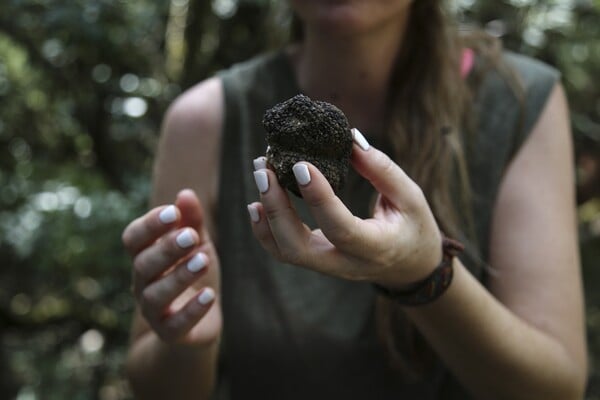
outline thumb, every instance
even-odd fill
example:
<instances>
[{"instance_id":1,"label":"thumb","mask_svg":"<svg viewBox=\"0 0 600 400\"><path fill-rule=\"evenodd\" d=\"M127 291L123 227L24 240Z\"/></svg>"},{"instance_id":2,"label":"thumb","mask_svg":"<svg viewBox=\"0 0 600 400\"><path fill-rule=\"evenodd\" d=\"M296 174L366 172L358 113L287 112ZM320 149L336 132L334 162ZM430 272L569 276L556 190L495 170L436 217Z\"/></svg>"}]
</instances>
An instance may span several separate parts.
<instances>
[{"instance_id":1,"label":"thumb","mask_svg":"<svg viewBox=\"0 0 600 400\"><path fill-rule=\"evenodd\" d=\"M182 189L177 195L175 203L181 214L181 226L187 226L196 229L199 235L203 236L204 234L203 224L204 220L204 210L198 198L193 190L189 189Z\"/></svg>"},{"instance_id":2,"label":"thumb","mask_svg":"<svg viewBox=\"0 0 600 400\"><path fill-rule=\"evenodd\" d=\"M412 208L418 205L422 196L422 192L420 188L388 155L368 144L364 136L354 127L352 131L355 143L353 150L351 162L355 170L362 176L369 181L380 194L395 207L400 210L405 209Z\"/></svg>"}]
</instances>

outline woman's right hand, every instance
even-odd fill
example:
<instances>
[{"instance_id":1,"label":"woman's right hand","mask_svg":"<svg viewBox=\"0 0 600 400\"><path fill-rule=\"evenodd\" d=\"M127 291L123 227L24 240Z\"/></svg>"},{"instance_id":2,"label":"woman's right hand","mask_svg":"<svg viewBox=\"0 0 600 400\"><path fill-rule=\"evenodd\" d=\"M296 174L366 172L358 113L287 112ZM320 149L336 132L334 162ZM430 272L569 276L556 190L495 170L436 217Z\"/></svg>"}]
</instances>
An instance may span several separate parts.
<instances>
[{"instance_id":1,"label":"woman's right hand","mask_svg":"<svg viewBox=\"0 0 600 400\"><path fill-rule=\"evenodd\" d=\"M222 327L222 319L219 301L219 260L213 243L203 223L203 210L197 197L192 190L182 190L178 195L174 205L157 207L131 222L125 229L122 236L123 243L133 258L133 292L140 312L152 330L166 343L201 347L211 345L218 340Z\"/></svg>"}]
</instances>

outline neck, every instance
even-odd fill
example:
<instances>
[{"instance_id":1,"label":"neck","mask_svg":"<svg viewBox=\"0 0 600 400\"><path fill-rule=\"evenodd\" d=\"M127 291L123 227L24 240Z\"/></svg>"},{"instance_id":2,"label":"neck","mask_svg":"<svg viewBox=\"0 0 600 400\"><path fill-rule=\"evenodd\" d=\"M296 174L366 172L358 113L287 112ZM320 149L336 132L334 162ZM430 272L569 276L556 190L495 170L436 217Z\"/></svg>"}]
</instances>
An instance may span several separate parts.
<instances>
[{"instance_id":1,"label":"neck","mask_svg":"<svg viewBox=\"0 0 600 400\"><path fill-rule=\"evenodd\" d=\"M381 132L384 122L385 104L388 94L392 70L403 39L407 17L407 16L372 31L353 36L335 36L307 26L305 30L304 41L292 51L292 55L298 81L301 89L313 99L326 101L336 105L346 114L352 126L373 134Z\"/></svg>"}]
</instances>

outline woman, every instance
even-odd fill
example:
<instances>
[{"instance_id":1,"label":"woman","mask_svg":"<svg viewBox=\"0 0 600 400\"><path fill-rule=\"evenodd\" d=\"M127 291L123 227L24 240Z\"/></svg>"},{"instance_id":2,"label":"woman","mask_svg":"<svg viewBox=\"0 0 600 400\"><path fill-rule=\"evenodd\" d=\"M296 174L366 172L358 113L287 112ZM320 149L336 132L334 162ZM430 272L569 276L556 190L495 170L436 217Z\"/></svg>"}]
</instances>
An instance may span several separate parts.
<instances>
[{"instance_id":1,"label":"woman","mask_svg":"<svg viewBox=\"0 0 600 400\"><path fill-rule=\"evenodd\" d=\"M575 225L571 145L566 100L554 71L532 60L508 54L497 60L480 45L473 69L460 39L446 21L439 0L350 1L291 0L291 6L300 23L298 40L284 51L250 60L196 86L179 98L167 113L156 163L152 203L158 206L126 227L122 239L134 258L133 290L139 306L134 319L128 369L134 392L141 398L383 398L466 398L466 392L477 398L577 399L583 396L586 374L582 297ZM351 165L357 172L337 198L316 167L302 161L294 167L304 200L291 199L259 157L253 177L247 169L266 147L260 122L265 109L300 92L336 104L367 137L356 131ZM417 283L438 279L442 267L454 274L430 295L422 296ZM458 258L442 245L442 232L467 244L468 251ZM373 284L403 301L399 303L373 290ZM244 224L244 206L249 203L250 225ZM499 73L504 68L511 71L512 78ZM460 76L461 54L466 75ZM371 212L370 203L376 193L378 198ZM385 149L396 163L378 149ZM470 196L461 188L472 188Z\"/></svg>"}]
</instances>

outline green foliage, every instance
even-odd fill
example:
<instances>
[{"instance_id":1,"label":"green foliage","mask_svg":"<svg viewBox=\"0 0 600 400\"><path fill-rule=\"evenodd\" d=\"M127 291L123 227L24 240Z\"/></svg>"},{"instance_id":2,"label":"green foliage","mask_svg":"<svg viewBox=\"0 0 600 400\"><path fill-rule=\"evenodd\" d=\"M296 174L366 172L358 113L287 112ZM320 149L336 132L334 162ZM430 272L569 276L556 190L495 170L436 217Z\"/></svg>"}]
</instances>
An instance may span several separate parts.
<instances>
[{"instance_id":1,"label":"green foliage","mask_svg":"<svg viewBox=\"0 0 600 400\"><path fill-rule=\"evenodd\" d=\"M130 399L122 370L133 303L129 293L130 263L120 244L120 231L134 217L146 210L152 159L163 111L179 92L221 68L254 55L279 39L270 26L275 0L156 1L90 0L2 0L0 7L0 257L3 267L0 271L0 391L6 398L33 399ZM546 60L561 69L573 112L573 125L579 159L581 248L588 295L588 328L592 362L600 356L600 297L591 295L600 278L591 268L600 261L600 211L598 173L600 169L600 88L593 84L600 71L600 1L457 1L457 8L466 23L474 23L502 36L509 48ZM600 378L593 368L588 398L600 397Z\"/></svg>"},{"instance_id":2,"label":"green foliage","mask_svg":"<svg viewBox=\"0 0 600 400\"><path fill-rule=\"evenodd\" d=\"M25 398L40 397L52 399L77 398L122 398L128 394L121 374L132 302L129 293L129 262L119 241L122 226L145 208L152 154L161 116L166 105L181 90L165 77L163 45L167 2L77 1L7 1L0 6L0 246L3 263L0 287L0 314L3 354L0 371L5 371L0 392L6 394L15 389Z\"/></svg>"}]
</instances>

